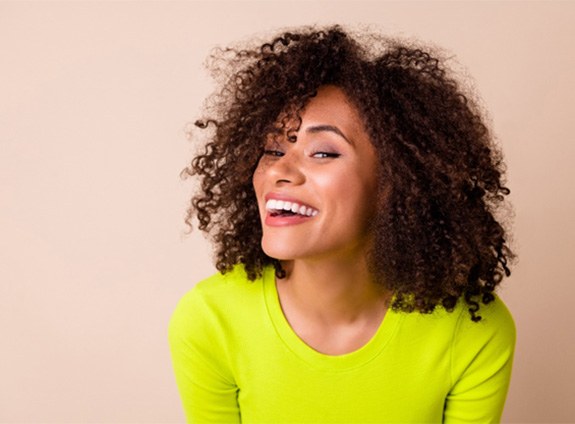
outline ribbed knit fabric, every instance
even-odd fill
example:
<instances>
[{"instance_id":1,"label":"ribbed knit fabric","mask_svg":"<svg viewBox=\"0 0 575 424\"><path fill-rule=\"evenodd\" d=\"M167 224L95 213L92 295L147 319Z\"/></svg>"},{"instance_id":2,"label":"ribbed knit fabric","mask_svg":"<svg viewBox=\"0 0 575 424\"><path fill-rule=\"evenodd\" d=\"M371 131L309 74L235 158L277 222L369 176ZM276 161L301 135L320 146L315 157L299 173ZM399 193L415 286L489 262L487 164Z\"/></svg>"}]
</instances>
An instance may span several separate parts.
<instances>
[{"instance_id":1,"label":"ribbed knit fabric","mask_svg":"<svg viewBox=\"0 0 575 424\"><path fill-rule=\"evenodd\" d=\"M294 333L283 315L276 290L274 270L267 267L262 278L249 282L241 266L224 275L217 274L199 283L181 299L170 321L169 337L176 378L188 421L198 423L475 423L499 422L510 379L515 339L515 328L511 315L500 299L481 307L482 322L473 323L462 301L452 313L439 309L432 314L400 313L389 310L374 337L359 350L339 356L321 354L308 346Z\"/></svg>"}]
</instances>

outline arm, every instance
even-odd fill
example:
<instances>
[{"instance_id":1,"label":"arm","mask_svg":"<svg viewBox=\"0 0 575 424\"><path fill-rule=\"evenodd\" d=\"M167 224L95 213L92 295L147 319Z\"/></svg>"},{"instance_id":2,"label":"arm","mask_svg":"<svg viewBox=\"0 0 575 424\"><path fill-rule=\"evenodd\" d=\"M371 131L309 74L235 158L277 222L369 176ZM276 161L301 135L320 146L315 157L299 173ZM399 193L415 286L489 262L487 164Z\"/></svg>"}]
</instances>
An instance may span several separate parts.
<instances>
[{"instance_id":1,"label":"arm","mask_svg":"<svg viewBox=\"0 0 575 424\"><path fill-rule=\"evenodd\" d=\"M178 387L188 422L193 423L237 423L241 422L237 398L237 388L225 360L225 352L221 343L225 336L217 325L217 321L213 313L205 305L198 290L194 289L183 297L172 316L169 327L169 339L173 365Z\"/></svg>"},{"instance_id":2,"label":"arm","mask_svg":"<svg viewBox=\"0 0 575 424\"><path fill-rule=\"evenodd\" d=\"M451 371L453 386L447 397L444 412L444 423L496 423L500 421L510 380L516 334L513 320L509 312L501 300L497 299L488 305L482 305L480 314L484 317L478 324L471 321L466 311L460 316L451 351Z\"/></svg>"}]
</instances>

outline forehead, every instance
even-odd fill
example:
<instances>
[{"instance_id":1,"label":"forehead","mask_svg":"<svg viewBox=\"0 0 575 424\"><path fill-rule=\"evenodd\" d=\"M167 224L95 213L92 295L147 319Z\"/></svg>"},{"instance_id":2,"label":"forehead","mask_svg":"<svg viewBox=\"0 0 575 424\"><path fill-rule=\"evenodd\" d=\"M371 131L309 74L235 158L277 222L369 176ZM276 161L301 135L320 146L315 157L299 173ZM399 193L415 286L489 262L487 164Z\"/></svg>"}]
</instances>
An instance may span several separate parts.
<instances>
[{"instance_id":1,"label":"forehead","mask_svg":"<svg viewBox=\"0 0 575 424\"><path fill-rule=\"evenodd\" d=\"M324 85L319 88L316 95L310 99L301 111L299 112L300 122L295 117L295 111L288 109L280 114L274 125L275 129L282 133L285 131L295 133L296 130L305 130L306 127L320 125L328 125L336 127L345 134L353 138L366 138L367 135L361 114L342 89L333 85Z\"/></svg>"},{"instance_id":2,"label":"forehead","mask_svg":"<svg viewBox=\"0 0 575 424\"><path fill-rule=\"evenodd\" d=\"M370 141L360 113L356 106L350 100L343 90L338 87L329 85L320 87L316 96L311 99L303 110L301 115L302 121L302 131L307 127L319 125L327 125L335 127L347 137L351 139L359 141L361 140Z\"/></svg>"},{"instance_id":3,"label":"forehead","mask_svg":"<svg viewBox=\"0 0 575 424\"><path fill-rule=\"evenodd\" d=\"M313 118L320 119L335 120L352 125L356 125L361 124L361 117L359 112L344 92L343 90L336 86L331 85L327 85L319 88L316 96L310 99L303 112L308 119Z\"/></svg>"}]
</instances>

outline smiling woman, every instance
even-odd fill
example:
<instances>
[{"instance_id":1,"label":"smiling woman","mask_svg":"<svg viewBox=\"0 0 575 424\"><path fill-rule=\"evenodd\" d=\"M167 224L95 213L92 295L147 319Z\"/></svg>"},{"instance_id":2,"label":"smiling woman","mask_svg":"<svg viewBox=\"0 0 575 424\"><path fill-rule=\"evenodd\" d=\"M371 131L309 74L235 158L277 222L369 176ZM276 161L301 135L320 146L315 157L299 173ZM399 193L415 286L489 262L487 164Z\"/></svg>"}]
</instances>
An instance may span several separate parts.
<instances>
[{"instance_id":1,"label":"smiling woman","mask_svg":"<svg viewBox=\"0 0 575 424\"><path fill-rule=\"evenodd\" d=\"M263 232L261 246L267 256L282 260L304 259L310 261L324 256L339 261L347 259L352 263L364 263L371 246L369 224L375 214L373 198L376 192L376 158L375 149L363 127L358 112L348 101L343 91L334 86L322 86L303 110L296 141L288 141L285 136L272 137L268 140L253 177L254 190L258 201ZM284 210L286 202L298 210L301 205L312 211L311 215L276 213L275 209L269 210L265 204L270 200L276 200L275 208ZM353 245L355 251L352 259L350 250Z\"/></svg>"},{"instance_id":2,"label":"smiling woman","mask_svg":"<svg viewBox=\"0 0 575 424\"><path fill-rule=\"evenodd\" d=\"M509 383L515 339L513 319L493 290L509 272L507 264L512 255L506 244L506 233L494 215L508 190L503 184L501 159L478 109L436 57L426 50L367 34L362 45L337 26L323 30L305 28L284 34L255 48L229 49L214 57L214 71L225 84L213 99L207 120L196 123L201 128L214 128L204 153L196 157L184 173L201 177L201 190L192 200L187 222L197 217L199 228L212 234L219 273L196 285L180 302L170 323L170 337L175 373L189 422L329 423L406 422L498 422Z\"/></svg>"}]
</instances>

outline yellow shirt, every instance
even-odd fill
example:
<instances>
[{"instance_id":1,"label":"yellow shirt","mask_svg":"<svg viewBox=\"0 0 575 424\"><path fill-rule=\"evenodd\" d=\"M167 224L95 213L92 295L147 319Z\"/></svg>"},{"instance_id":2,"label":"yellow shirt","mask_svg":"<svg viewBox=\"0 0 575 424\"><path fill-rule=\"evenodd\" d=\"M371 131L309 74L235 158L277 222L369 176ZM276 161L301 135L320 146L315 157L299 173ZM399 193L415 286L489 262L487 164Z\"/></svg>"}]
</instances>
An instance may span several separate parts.
<instances>
[{"instance_id":1,"label":"yellow shirt","mask_svg":"<svg viewBox=\"0 0 575 424\"><path fill-rule=\"evenodd\" d=\"M511 316L501 299L480 307L481 322L473 323L462 301L451 314L439 308L433 314L403 313L389 310L373 338L359 350L339 356L321 354L308 346L294 333L283 315L277 294L273 267L266 268L263 277L253 282L248 281L242 267L238 266L226 275L217 274L199 283L181 299L170 322L169 337L176 378L188 421L200 423L469 423L498 422L502 412L510 378L515 340L515 327Z\"/></svg>"}]
</instances>

